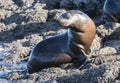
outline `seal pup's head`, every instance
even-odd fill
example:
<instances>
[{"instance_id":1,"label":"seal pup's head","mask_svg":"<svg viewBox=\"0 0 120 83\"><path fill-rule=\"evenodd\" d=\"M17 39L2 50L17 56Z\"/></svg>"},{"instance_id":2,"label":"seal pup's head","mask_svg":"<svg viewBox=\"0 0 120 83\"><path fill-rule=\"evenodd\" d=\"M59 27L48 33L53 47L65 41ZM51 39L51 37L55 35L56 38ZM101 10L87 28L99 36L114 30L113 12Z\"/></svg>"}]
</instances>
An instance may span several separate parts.
<instances>
[{"instance_id":1,"label":"seal pup's head","mask_svg":"<svg viewBox=\"0 0 120 83\"><path fill-rule=\"evenodd\" d=\"M90 47L94 38L96 30L96 27L93 21L89 16L82 12L77 10L71 10L69 11L68 11L64 13L58 17L58 22L63 26L65 26L69 28L68 31L68 35L69 37L74 43L75 44L80 47L86 51L88 51L88 50Z\"/></svg>"},{"instance_id":2,"label":"seal pup's head","mask_svg":"<svg viewBox=\"0 0 120 83\"><path fill-rule=\"evenodd\" d=\"M91 20L86 14L80 11L76 10L71 10L69 11L68 11L64 13L58 18L58 22L63 26L70 27L74 30L76 29L79 30L81 28L85 26L83 25L86 25L89 20Z\"/></svg>"}]
</instances>

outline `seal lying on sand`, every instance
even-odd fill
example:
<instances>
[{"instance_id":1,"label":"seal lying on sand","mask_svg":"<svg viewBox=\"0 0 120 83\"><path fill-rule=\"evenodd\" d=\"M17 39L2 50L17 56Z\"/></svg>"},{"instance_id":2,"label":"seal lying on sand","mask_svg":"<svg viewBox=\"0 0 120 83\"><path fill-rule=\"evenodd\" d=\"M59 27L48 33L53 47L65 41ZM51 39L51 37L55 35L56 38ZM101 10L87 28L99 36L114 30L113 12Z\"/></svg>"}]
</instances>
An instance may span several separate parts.
<instances>
[{"instance_id":1,"label":"seal lying on sand","mask_svg":"<svg viewBox=\"0 0 120 83\"><path fill-rule=\"evenodd\" d=\"M111 27L115 24L112 22L116 22L120 23L120 0L106 0L104 4L103 11L103 19L106 25L110 27Z\"/></svg>"},{"instance_id":2,"label":"seal lying on sand","mask_svg":"<svg viewBox=\"0 0 120 83\"><path fill-rule=\"evenodd\" d=\"M87 53L89 53L90 47L94 38L96 30L95 24L94 23L87 15L80 11L75 10L71 10L64 13L58 18L58 22L62 25L68 27L68 29L65 33L51 37L40 42L34 47L31 53L29 58L27 67L28 69L28 73L32 73L37 72L44 68L57 66L64 63L68 63L74 61L80 62L78 63L80 64L79 66L86 62L88 55L87 57Z\"/></svg>"}]
</instances>

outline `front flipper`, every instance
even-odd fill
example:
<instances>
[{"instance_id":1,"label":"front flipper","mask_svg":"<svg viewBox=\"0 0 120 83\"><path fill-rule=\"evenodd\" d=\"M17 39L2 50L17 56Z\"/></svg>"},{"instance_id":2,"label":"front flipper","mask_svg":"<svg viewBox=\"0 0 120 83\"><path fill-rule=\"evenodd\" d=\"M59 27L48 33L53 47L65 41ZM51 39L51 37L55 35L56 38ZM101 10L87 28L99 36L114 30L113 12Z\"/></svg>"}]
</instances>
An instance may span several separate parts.
<instances>
[{"instance_id":1,"label":"front flipper","mask_svg":"<svg viewBox=\"0 0 120 83\"><path fill-rule=\"evenodd\" d=\"M115 26L115 22L107 21L105 23L105 27L108 28L113 28Z\"/></svg>"},{"instance_id":2,"label":"front flipper","mask_svg":"<svg viewBox=\"0 0 120 83\"><path fill-rule=\"evenodd\" d=\"M74 60L73 62L76 68L82 69L88 62L89 60L88 55L82 50L81 49L81 53L79 58Z\"/></svg>"},{"instance_id":3,"label":"front flipper","mask_svg":"<svg viewBox=\"0 0 120 83\"><path fill-rule=\"evenodd\" d=\"M111 28L114 27L116 20L110 15L105 15L104 17L103 15L103 20L105 24L106 29L107 28Z\"/></svg>"}]
</instances>

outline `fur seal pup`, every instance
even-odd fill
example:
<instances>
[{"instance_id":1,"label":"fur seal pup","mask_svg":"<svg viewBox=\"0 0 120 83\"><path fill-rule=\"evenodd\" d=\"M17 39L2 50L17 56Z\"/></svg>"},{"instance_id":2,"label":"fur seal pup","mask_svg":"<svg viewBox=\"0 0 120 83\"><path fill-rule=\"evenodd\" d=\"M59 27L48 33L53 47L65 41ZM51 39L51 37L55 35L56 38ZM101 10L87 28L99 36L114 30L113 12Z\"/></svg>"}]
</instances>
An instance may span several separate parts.
<instances>
[{"instance_id":1,"label":"fur seal pup","mask_svg":"<svg viewBox=\"0 0 120 83\"><path fill-rule=\"evenodd\" d=\"M94 22L90 19L90 17L83 13L83 12L75 10L71 10L64 13L58 18L58 22L62 25L68 27L68 29L65 33L51 37L40 42L35 46L31 52L28 62L27 69L29 74L40 71L41 69L49 67L59 66L60 64L72 62L79 62L79 66L83 64L87 59L87 53L89 52L90 48L91 45L95 35L96 29Z\"/></svg>"},{"instance_id":2,"label":"fur seal pup","mask_svg":"<svg viewBox=\"0 0 120 83\"><path fill-rule=\"evenodd\" d=\"M106 0L104 4L103 11L103 20L108 27L112 27L114 24L114 22L116 22L120 23L120 0Z\"/></svg>"}]
</instances>

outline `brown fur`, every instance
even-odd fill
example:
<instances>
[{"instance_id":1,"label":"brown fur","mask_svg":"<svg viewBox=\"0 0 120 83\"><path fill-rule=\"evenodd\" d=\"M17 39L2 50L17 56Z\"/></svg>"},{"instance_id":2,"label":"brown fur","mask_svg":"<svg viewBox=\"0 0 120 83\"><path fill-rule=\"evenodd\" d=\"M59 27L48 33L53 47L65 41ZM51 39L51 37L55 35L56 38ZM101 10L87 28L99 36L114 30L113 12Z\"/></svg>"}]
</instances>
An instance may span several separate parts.
<instances>
[{"instance_id":1,"label":"brown fur","mask_svg":"<svg viewBox=\"0 0 120 83\"><path fill-rule=\"evenodd\" d=\"M51 37L40 42L35 46L31 53L28 63L28 71L29 73L33 73L38 71L44 68L56 66L60 66L59 65L64 63L68 63L72 61L78 60L80 63L80 65L84 63L86 61L87 57L86 52L87 54L89 50L95 35L96 28L92 20L85 14L79 11L75 10L70 10L72 11L68 11L60 16L58 19L58 21L61 25L65 26L70 27L66 33Z\"/></svg>"}]
</instances>

